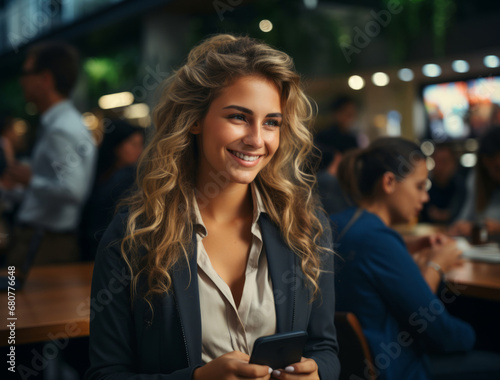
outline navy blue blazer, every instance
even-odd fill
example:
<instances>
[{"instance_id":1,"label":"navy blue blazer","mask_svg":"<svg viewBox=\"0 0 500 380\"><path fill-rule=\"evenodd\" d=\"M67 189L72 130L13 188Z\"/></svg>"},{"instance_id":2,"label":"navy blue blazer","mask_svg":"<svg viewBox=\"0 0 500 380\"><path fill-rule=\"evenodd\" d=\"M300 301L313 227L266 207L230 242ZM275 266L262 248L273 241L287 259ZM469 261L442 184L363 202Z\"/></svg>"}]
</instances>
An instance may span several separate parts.
<instances>
[{"instance_id":1,"label":"navy blue blazer","mask_svg":"<svg viewBox=\"0 0 500 380\"><path fill-rule=\"evenodd\" d=\"M86 374L86 379L99 379L190 380L194 370L202 365L201 354L201 321L197 275L196 236L193 232L193 251L190 255L189 264L178 264L172 272L173 290L167 294L153 300L154 312L139 295L130 306L130 274L120 252L120 241L124 237L126 213L116 215L102 239L95 262L92 283L90 325L90 367ZM282 239L279 228L271 222L267 214L263 213L259 217L274 293L277 323L277 332L304 330L309 334L304 356L315 360L318 365L321 380L338 380L340 366L337 355L338 349L334 324L334 295L333 254L323 256L323 271L319 280L321 295L310 303L310 290L306 288L299 260ZM326 217L321 219L326 232L322 236L321 246L332 248L332 237Z\"/></svg>"}]
</instances>

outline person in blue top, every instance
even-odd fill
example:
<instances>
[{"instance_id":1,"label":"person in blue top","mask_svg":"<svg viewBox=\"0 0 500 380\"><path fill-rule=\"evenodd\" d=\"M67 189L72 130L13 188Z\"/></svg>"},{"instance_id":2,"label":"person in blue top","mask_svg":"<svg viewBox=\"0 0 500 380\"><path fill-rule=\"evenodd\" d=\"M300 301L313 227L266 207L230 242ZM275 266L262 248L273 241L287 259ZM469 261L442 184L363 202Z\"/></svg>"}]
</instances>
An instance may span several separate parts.
<instances>
[{"instance_id":1,"label":"person in blue top","mask_svg":"<svg viewBox=\"0 0 500 380\"><path fill-rule=\"evenodd\" d=\"M476 334L470 325L448 313L443 305L456 299L456 294L440 292L442 301L436 295L442 274L459 263L460 252L453 241L442 235L437 235L406 242L391 226L397 223L408 222L417 216L428 197L426 188L427 172L425 157L417 145L410 141L399 138L384 138L374 141L368 148L348 153L340 163L338 175L342 185L358 206L331 216L334 234L336 257L335 287L338 311L352 311L359 320L369 345L379 380L470 379L500 378L491 368L480 371L478 363L490 353L467 352L473 349ZM418 251L417 261L410 252Z\"/></svg>"}]
</instances>

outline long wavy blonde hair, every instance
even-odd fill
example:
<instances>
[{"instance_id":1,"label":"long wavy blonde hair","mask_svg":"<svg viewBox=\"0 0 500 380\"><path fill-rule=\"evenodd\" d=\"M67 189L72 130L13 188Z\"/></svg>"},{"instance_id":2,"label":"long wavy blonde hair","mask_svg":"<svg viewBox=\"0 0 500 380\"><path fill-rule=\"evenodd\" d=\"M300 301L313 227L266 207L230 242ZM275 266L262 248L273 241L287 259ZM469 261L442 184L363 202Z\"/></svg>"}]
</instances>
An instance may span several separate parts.
<instances>
[{"instance_id":1,"label":"long wavy blonde hair","mask_svg":"<svg viewBox=\"0 0 500 380\"><path fill-rule=\"evenodd\" d=\"M221 91L239 77L251 75L258 75L272 81L280 91L283 117L279 148L270 162L257 176L255 180L270 218L280 229L285 242L300 257L302 269L315 297L318 291L318 279L320 272L320 256L324 249L317 244L324 229L315 211L319 206L312 190L315 185L315 179L308 167L313 146L309 127L314 114L314 109L300 87L300 79L289 56L251 38L228 35L217 35L204 41L190 52L186 63L168 79L160 101L154 112L155 133L138 164L138 190L126 203L129 209L126 234L121 246L122 254L128 265L132 275L132 300L136 293L139 278L144 277L147 281L146 290L142 293L148 304L154 294L162 294L171 291L173 267L179 264L188 265L195 219L193 208L198 155L194 137L190 130L193 125L204 118L211 103Z\"/></svg>"}]
</instances>

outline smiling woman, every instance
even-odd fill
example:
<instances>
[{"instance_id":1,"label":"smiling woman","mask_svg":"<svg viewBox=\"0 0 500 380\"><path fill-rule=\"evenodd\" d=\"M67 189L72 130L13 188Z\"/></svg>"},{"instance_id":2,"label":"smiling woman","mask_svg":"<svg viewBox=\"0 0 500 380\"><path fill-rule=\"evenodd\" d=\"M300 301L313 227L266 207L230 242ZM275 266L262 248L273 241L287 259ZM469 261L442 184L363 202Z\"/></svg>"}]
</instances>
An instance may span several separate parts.
<instances>
[{"instance_id":1,"label":"smiling woman","mask_svg":"<svg viewBox=\"0 0 500 380\"><path fill-rule=\"evenodd\" d=\"M116 216L101 242L95 265L92 292L95 296L108 289L114 294L111 302L92 320L90 328L90 367L87 378L140 375L144 378L181 379L337 379L339 372L336 335L332 317L334 313L332 241L328 223L312 190L316 182L307 167L313 145L309 124L312 119L312 107L302 90L298 75L289 56L251 38L220 35L208 39L192 50L185 65L167 80L162 98L155 112L156 132L139 163L138 190L126 203L126 208ZM255 340L261 336L304 329L309 335L301 360L283 369L248 363ZM130 274L130 280L123 291L112 290L110 274L116 269Z\"/></svg>"},{"instance_id":2,"label":"smiling woman","mask_svg":"<svg viewBox=\"0 0 500 380\"><path fill-rule=\"evenodd\" d=\"M230 182L245 184L250 184L261 170L269 163L279 147L281 117L281 101L278 88L271 82L263 78L254 76L246 76L237 79L229 86L223 90L210 106L206 116L191 129L191 133L199 134L198 145L200 156L197 188L202 189L212 180L207 174L213 171L226 174Z\"/></svg>"}]
</instances>

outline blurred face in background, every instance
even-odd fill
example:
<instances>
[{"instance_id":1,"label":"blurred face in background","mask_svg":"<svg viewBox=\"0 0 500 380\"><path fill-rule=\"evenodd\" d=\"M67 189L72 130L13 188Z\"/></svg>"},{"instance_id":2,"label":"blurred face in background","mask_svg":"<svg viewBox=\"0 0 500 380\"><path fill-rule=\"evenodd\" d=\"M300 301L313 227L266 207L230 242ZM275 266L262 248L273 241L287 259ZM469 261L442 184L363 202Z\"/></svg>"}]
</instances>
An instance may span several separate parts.
<instances>
[{"instance_id":1,"label":"blurred face in background","mask_svg":"<svg viewBox=\"0 0 500 380\"><path fill-rule=\"evenodd\" d=\"M455 173L457 169L457 162L455 158L453 153L450 148L442 148L436 148L436 152L432 155L435 162L435 166L432 173L433 179L436 183L440 184L445 185L449 182Z\"/></svg>"},{"instance_id":2,"label":"blurred face in background","mask_svg":"<svg viewBox=\"0 0 500 380\"><path fill-rule=\"evenodd\" d=\"M484 157L482 158L482 162L485 167L488 174L491 179L498 184L500 184L500 153L497 153L496 155L488 157Z\"/></svg>"},{"instance_id":3,"label":"blurred face in background","mask_svg":"<svg viewBox=\"0 0 500 380\"><path fill-rule=\"evenodd\" d=\"M356 120L357 116L357 108L355 103L350 102L345 104L339 109L335 113L334 117L339 128L344 132L348 132L351 128Z\"/></svg>"},{"instance_id":4,"label":"blurred face in background","mask_svg":"<svg viewBox=\"0 0 500 380\"><path fill-rule=\"evenodd\" d=\"M429 199L426 184L427 184L428 172L426 165L425 160L421 159L416 162L413 171L408 174L403 180L399 181L394 180L391 192L387 194L386 200L391 219L391 224L402 223L407 223L417 218L424 205Z\"/></svg>"},{"instance_id":5,"label":"blurred face in background","mask_svg":"<svg viewBox=\"0 0 500 380\"><path fill-rule=\"evenodd\" d=\"M116 165L119 168L129 166L135 164L138 160L143 150L144 144L144 138L142 133L138 132L133 134L126 139L116 148L115 147Z\"/></svg>"},{"instance_id":6,"label":"blurred face in background","mask_svg":"<svg viewBox=\"0 0 500 380\"><path fill-rule=\"evenodd\" d=\"M26 101L36 103L42 98L46 96L47 78L48 72L39 72L35 70L36 66L36 62L35 57L31 55L27 57L23 65L21 75L20 81Z\"/></svg>"}]
</instances>

